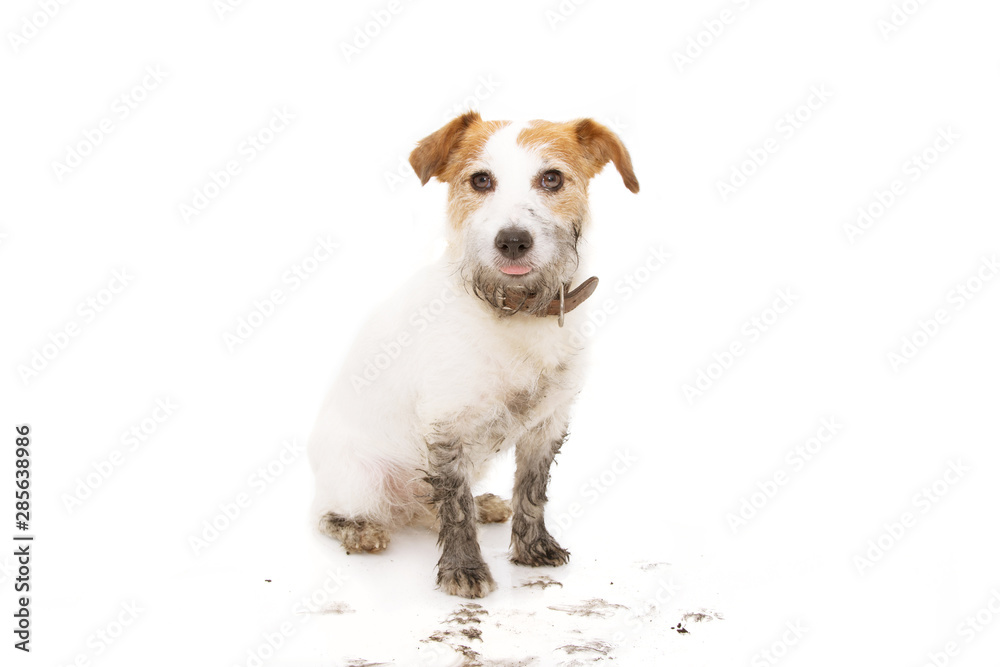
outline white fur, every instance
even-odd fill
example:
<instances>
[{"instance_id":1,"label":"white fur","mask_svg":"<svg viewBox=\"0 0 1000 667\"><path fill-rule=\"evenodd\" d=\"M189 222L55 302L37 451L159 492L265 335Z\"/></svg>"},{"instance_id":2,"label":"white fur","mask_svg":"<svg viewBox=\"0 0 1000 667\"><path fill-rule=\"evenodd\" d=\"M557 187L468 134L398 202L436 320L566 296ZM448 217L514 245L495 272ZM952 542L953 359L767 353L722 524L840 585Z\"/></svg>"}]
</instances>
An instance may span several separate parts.
<instances>
[{"instance_id":1,"label":"white fur","mask_svg":"<svg viewBox=\"0 0 1000 667\"><path fill-rule=\"evenodd\" d=\"M312 511L316 519L328 511L347 517L365 517L391 525L426 517L423 478L428 470L428 445L443 427L460 436L475 479L490 456L515 444L523 435L544 422L547 428L564 428L570 405L581 384L579 349L572 344L573 322L585 317L582 309L567 315L567 327L559 328L556 318L520 314L501 318L466 286L458 266L467 253L474 253L478 263L496 266L497 255L493 240L500 229L514 223L529 230L536 242L524 259L537 267L553 260L556 249L546 225L552 214L532 183L540 168L552 166L543 149L530 151L516 145L518 126L512 125L497 132L488 142L480 167L496 175L497 189L459 230L453 230L447 251L438 263L421 271L379 309L359 335L319 414L309 445L309 455L315 473L316 493ZM505 402L519 391L538 400L528 415L511 415ZM562 377L556 386L538 386L542 374ZM503 435L494 443L491 424L504 424Z\"/></svg>"}]
</instances>

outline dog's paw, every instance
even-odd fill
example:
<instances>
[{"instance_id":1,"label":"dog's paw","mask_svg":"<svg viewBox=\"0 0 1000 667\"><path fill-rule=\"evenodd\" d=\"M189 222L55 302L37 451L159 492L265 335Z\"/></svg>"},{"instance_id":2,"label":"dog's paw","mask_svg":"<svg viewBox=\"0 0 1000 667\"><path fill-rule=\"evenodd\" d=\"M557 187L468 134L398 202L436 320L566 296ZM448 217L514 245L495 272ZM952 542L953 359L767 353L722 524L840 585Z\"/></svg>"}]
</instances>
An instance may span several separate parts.
<instances>
[{"instance_id":1,"label":"dog's paw","mask_svg":"<svg viewBox=\"0 0 1000 667\"><path fill-rule=\"evenodd\" d=\"M486 564L481 562L479 565L460 567L439 566L437 581L438 587L447 594L468 598L483 598L497 587Z\"/></svg>"},{"instance_id":2,"label":"dog's paw","mask_svg":"<svg viewBox=\"0 0 1000 667\"><path fill-rule=\"evenodd\" d=\"M477 519L479 523L502 523L508 520L512 515L512 511L510 502L490 493L486 493L476 497L475 501L477 512Z\"/></svg>"},{"instance_id":3,"label":"dog's paw","mask_svg":"<svg viewBox=\"0 0 1000 667\"><path fill-rule=\"evenodd\" d=\"M346 536L341 540L349 554L350 553L360 551L371 553L377 553L383 551L388 547L390 540L389 532L380 526L365 522L357 530Z\"/></svg>"},{"instance_id":4,"label":"dog's paw","mask_svg":"<svg viewBox=\"0 0 1000 667\"><path fill-rule=\"evenodd\" d=\"M332 513L328 513L320 519L320 531L340 541L348 554L359 552L377 553L386 549L390 541L390 535L387 529L377 524L368 521L347 519Z\"/></svg>"},{"instance_id":5,"label":"dog's paw","mask_svg":"<svg viewBox=\"0 0 1000 667\"><path fill-rule=\"evenodd\" d=\"M558 566L566 564L569 560L570 552L562 547L550 535L546 534L528 545L519 540L514 540L512 550L511 561L516 564L535 567L542 566Z\"/></svg>"}]
</instances>

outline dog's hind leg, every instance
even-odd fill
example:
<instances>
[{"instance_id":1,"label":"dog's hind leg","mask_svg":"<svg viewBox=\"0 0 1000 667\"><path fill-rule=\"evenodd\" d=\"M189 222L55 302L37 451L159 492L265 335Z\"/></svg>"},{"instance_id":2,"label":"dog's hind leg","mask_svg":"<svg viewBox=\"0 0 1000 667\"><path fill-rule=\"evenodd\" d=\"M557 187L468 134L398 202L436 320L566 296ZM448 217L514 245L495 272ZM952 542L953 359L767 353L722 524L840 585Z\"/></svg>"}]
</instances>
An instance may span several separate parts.
<instances>
[{"instance_id":1,"label":"dog's hind leg","mask_svg":"<svg viewBox=\"0 0 1000 667\"><path fill-rule=\"evenodd\" d=\"M390 541L390 535L387 528L369 520L347 518L331 512L327 512L320 518L319 527L321 532L341 542L348 554L359 552L377 553L387 548Z\"/></svg>"}]
</instances>

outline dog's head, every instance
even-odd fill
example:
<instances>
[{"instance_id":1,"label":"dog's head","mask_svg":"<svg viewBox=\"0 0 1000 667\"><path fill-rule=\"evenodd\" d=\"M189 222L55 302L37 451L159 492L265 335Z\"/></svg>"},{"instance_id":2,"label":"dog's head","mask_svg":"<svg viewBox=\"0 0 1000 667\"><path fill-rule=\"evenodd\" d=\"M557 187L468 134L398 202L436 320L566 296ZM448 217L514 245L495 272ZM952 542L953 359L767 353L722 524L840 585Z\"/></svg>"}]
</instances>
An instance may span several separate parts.
<instances>
[{"instance_id":1,"label":"dog's head","mask_svg":"<svg viewBox=\"0 0 1000 667\"><path fill-rule=\"evenodd\" d=\"M463 276L475 294L497 308L504 291L518 286L537 296L532 310L543 310L575 272L578 265L577 244L589 218L587 183L610 161L615 165L629 191L639 191L629 154L618 137L606 127L589 119L560 123L536 121L518 125L505 121L483 121L477 112L465 113L421 141L410 155L410 163L424 185L433 177L449 184L448 211L451 245L458 254Z\"/></svg>"}]
</instances>

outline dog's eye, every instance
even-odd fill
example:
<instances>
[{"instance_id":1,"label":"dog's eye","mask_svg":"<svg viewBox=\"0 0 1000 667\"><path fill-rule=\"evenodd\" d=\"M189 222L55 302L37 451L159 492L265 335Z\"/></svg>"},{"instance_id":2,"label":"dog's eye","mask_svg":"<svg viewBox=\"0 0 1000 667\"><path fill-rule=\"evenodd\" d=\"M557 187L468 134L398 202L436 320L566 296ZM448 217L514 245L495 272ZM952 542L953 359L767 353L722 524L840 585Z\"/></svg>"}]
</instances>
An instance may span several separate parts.
<instances>
[{"instance_id":1,"label":"dog's eye","mask_svg":"<svg viewBox=\"0 0 1000 667\"><path fill-rule=\"evenodd\" d=\"M493 184L491 176L487 173L483 172L475 173L471 178L471 183L473 188L480 191L486 191L492 189Z\"/></svg>"},{"instance_id":2,"label":"dog's eye","mask_svg":"<svg viewBox=\"0 0 1000 667\"><path fill-rule=\"evenodd\" d=\"M563 182L563 175L558 171L552 170L544 173L541 178L541 185L545 190L555 191L559 189Z\"/></svg>"}]
</instances>

